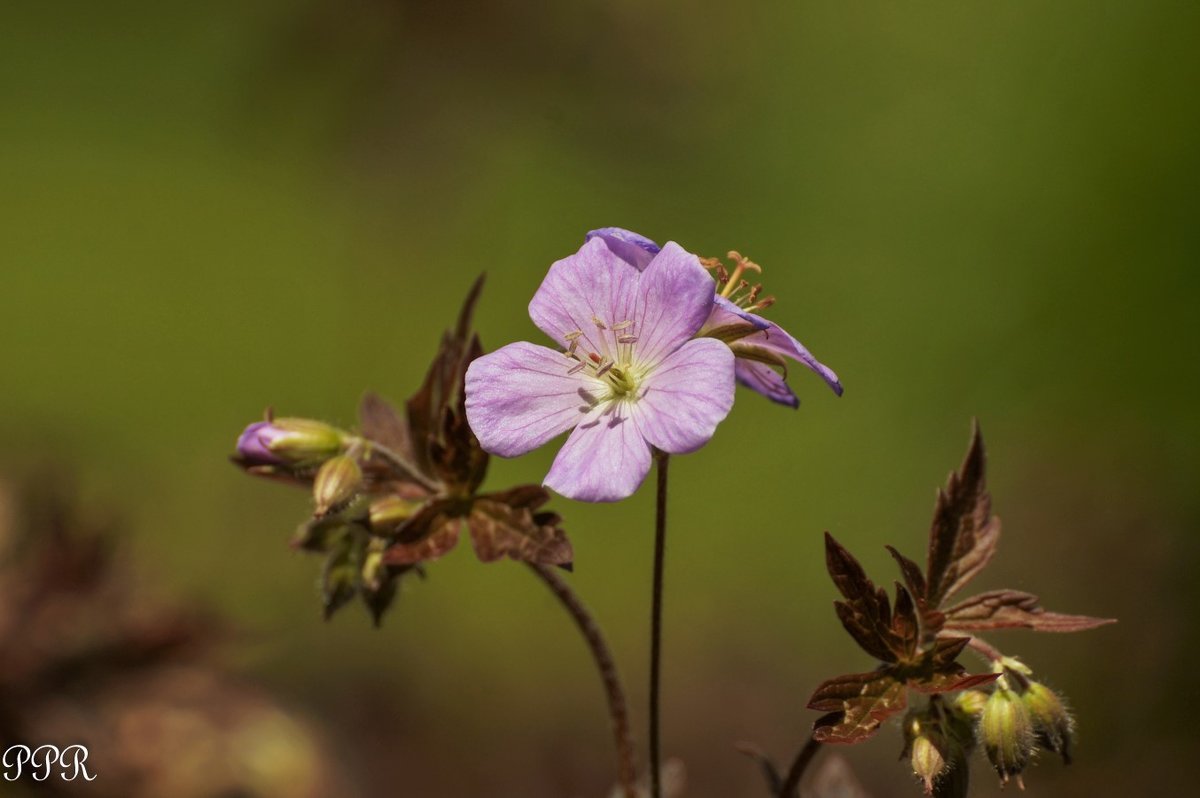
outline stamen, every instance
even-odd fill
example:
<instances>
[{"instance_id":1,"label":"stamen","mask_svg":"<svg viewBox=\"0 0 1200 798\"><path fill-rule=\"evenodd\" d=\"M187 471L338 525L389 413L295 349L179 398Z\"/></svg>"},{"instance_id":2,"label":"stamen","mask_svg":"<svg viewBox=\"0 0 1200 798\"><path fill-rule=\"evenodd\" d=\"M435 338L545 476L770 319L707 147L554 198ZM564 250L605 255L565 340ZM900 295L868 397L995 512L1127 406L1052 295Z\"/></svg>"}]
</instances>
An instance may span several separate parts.
<instances>
[{"instance_id":1,"label":"stamen","mask_svg":"<svg viewBox=\"0 0 1200 798\"><path fill-rule=\"evenodd\" d=\"M630 320L626 320L612 326L613 331L619 331L624 330L632 326L633 322Z\"/></svg>"},{"instance_id":2,"label":"stamen","mask_svg":"<svg viewBox=\"0 0 1200 798\"><path fill-rule=\"evenodd\" d=\"M617 338L618 343L626 344L630 344L638 342L638 336L632 335L624 335Z\"/></svg>"},{"instance_id":3,"label":"stamen","mask_svg":"<svg viewBox=\"0 0 1200 798\"><path fill-rule=\"evenodd\" d=\"M568 341L573 341L577 339L583 335L583 332L580 330L574 330L564 334L564 339Z\"/></svg>"},{"instance_id":4,"label":"stamen","mask_svg":"<svg viewBox=\"0 0 1200 798\"><path fill-rule=\"evenodd\" d=\"M584 369L587 363L580 361L574 365L567 371L567 375L573 375Z\"/></svg>"},{"instance_id":5,"label":"stamen","mask_svg":"<svg viewBox=\"0 0 1200 798\"><path fill-rule=\"evenodd\" d=\"M596 316L593 316L592 319L594 323L600 330L604 330L608 329L604 322Z\"/></svg>"},{"instance_id":6,"label":"stamen","mask_svg":"<svg viewBox=\"0 0 1200 798\"><path fill-rule=\"evenodd\" d=\"M593 363L598 364L602 363L602 359L600 355L594 352L590 352L592 353L588 353L588 356Z\"/></svg>"},{"instance_id":7,"label":"stamen","mask_svg":"<svg viewBox=\"0 0 1200 798\"><path fill-rule=\"evenodd\" d=\"M614 364L612 361L607 361L597 370L595 376L600 377L604 376L607 372L613 368Z\"/></svg>"},{"instance_id":8,"label":"stamen","mask_svg":"<svg viewBox=\"0 0 1200 798\"><path fill-rule=\"evenodd\" d=\"M574 338L570 340L569 346L567 352L569 355L573 356L578 346L578 338Z\"/></svg>"}]
</instances>

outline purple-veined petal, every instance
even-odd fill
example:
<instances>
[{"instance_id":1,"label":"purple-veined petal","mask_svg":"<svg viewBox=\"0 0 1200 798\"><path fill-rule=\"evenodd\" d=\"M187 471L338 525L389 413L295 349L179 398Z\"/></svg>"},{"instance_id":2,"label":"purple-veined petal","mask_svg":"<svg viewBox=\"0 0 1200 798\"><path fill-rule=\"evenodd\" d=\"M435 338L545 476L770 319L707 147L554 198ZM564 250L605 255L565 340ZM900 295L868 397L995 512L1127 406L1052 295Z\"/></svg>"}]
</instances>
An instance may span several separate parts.
<instances>
[{"instance_id":1,"label":"purple-veined petal","mask_svg":"<svg viewBox=\"0 0 1200 798\"><path fill-rule=\"evenodd\" d=\"M654 366L698 332L710 315L714 301L714 283L707 271L701 266L698 258L673 242L669 242L642 273L640 290L641 302L633 330L638 339L635 346L636 360L645 366Z\"/></svg>"},{"instance_id":2,"label":"purple-veined petal","mask_svg":"<svg viewBox=\"0 0 1200 798\"><path fill-rule=\"evenodd\" d=\"M742 324L748 324L760 330L768 329L770 323L765 319L741 308L727 298L717 294L714 298L714 304L708 318L699 332L700 335L705 335L716 329Z\"/></svg>"},{"instance_id":3,"label":"purple-veined petal","mask_svg":"<svg viewBox=\"0 0 1200 798\"><path fill-rule=\"evenodd\" d=\"M794 408L799 408L800 401L781 375L767 364L743 359L737 359L735 369L736 378L739 383L776 402Z\"/></svg>"},{"instance_id":4,"label":"purple-veined petal","mask_svg":"<svg viewBox=\"0 0 1200 798\"><path fill-rule=\"evenodd\" d=\"M794 359L803 364L823 379L838 396L842 395L843 389L835 372L820 362L798 341L777 324L765 319L768 326L762 333L756 333L740 340L739 343L759 347Z\"/></svg>"},{"instance_id":5,"label":"purple-veined petal","mask_svg":"<svg viewBox=\"0 0 1200 798\"><path fill-rule=\"evenodd\" d=\"M701 338L688 342L664 359L656 369L645 377L644 385L634 405L634 414L645 439L658 449L671 454L683 454L697 450L711 439L717 426L727 415L733 406L735 389L733 353L725 343L711 338Z\"/></svg>"},{"instance_id":6,"label":"purple-veined petal","mask_svg":"<svg viewBox=\"0 0 1200 798\"><path fill-rule=\"evenodd\" d=\"M568 498L592 502L608 502L621 500L633 494L649 472L651 461L650 445L646 442L626 401L609 401L598 406L577 426L561 449L544 481L545 486Z\"/></svg>"},{"instance_id":7,"label":"purple-veined petal","mask_svg":"<svg viewBox=\"0 0 1200 798\"><path fill-rule=\"evenodd\" d=\"M568 335L579 331L578 346L582 353L596 353L608 359L616 350L616 332L610 328L624 321L635 319L638 305L639 272L611 251L602 239L592 238L576 253L553 264L529 305L529 313L532 320L545 334L565 348L569 345ZM608 329L600 329L596 323L598 318Z\"/></svg>"},{"instance_id":8,"label":"purple-veined petal","mask_svg":"<svg viewBox=\"0 0 1200 798\"><path fill-rule=\"evenodd\" d=\"M596 238L601 238L612 252L641 271L644 270L654 257L661 249L654 241L631 231L616 227L607 227L594 230L588 232L585 240Z\"/></svg>"},{"instance_id":9,"label":"purple-veined petal","mask_svg":"<svg viewBox=\"0 0 1200 798\"><path fill-rule=\"evenodd\" d=\"M517 342L475 359L467 370L465 384L467 419L482 447L490 453L505 457L519 456L539 447L577 424L607 390L599 381L583 372L568 375L572 362L560 352L526 342Z\"/></svg>"}]
</instances>

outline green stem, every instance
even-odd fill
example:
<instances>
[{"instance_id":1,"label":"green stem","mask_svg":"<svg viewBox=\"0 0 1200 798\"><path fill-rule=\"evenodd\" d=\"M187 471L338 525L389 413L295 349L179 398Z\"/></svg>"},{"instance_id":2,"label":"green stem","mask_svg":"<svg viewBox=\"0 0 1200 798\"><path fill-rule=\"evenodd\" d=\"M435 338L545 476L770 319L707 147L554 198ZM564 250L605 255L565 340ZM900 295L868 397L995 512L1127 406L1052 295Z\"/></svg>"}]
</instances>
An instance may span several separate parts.
<instances>
[{"instance_id":1,"label":"green stem","mask_svg":"<svg viewBox=\"0 0 1200 798\"><path fill-rule=\"evenodd\" d=\"M600 674L607 701L618 758L618 778L624 798L636 798L636 762L630 729L626 698L613 657L596 622L569 585L550 567L527 562L530 569L545 583L571 616L585 640Z\"/></svg>"},{"instance_id":2,"label":"green stem","mask_svg":"<svg viewBox=\"0 0 1200 798\"><path fill-rule=\"evenodd\" d=\"M669 456L665 453L656 451L657 491L653 583L652 593L649 713L649 733L651 798L661 798L660 708L660 682L663 590L666 534L666 514Z\"/></svg>"}]
</instances>

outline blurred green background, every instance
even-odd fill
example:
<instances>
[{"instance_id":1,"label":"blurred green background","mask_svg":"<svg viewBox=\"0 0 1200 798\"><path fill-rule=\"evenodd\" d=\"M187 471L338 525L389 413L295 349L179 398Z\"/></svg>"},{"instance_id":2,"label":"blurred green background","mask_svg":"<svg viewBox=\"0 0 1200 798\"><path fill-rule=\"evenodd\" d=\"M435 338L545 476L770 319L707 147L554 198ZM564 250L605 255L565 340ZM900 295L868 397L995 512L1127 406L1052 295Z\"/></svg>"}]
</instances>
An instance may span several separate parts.
<instances>
[{"instance_id":1,"label":"blurred green background","mask_svg":"<svg viewBox=\"0 0 1200 798\"><path fill-rule=\"evenodd\" d=\"M314 591L318 564L283 545L309 505L301 493L247 478L225 461L238 431L266 407L348 424L366 387L399 399L412 391L471 278L485 269L490 278L477 320L487 346L537 337L524 308L550 262L575 250L589 228L618 224L710 256L735 247L764 265L777 319L841 374L847 394L839 401L812 374L793 372L804 405L795 413L745 392L709 447L674 463L668 572L664 749L688 763L692 796L763 795L758 772L731 748L745 738L789 758L814 717L803 704L818 679L870 665L839 628L821 555L821 531L831 529L881 582L894 577L883 543L922 554L934 489L960 460L975 415L989 443L993 495L1006 532L997 560L978 586L1033 590L1054 610L1120 617L1120 625L1069 638L1015 634L997 638L1070 696L1081 723L1077 763L1067 770L1046 756L1025 778L1034 797L1185 792L1198 744L1191 665L1200 651L1197 348L1200 7L1190 2L768 3L278 0L256 3L24 3L0 10L0 252L0 459L9 473L56 462L78 471L86 500L126 513L138 562L180 593L205 598L251 633L229 655L327 730L361 795L606 796L613 768L602 698L582 645L543 587L515 564L480 565L465 544L408 589L380 632L356 609L323 624ZM558 502L578 555L574 583L607 628L631 691L642 740L653 500L646 489L618 507ZM844 754L875 795L914 795L892 731ZM493 465L489 485L541 480L554 448ZM973 795L999 794L979 759Z\"/></svg>"}]
</instances>

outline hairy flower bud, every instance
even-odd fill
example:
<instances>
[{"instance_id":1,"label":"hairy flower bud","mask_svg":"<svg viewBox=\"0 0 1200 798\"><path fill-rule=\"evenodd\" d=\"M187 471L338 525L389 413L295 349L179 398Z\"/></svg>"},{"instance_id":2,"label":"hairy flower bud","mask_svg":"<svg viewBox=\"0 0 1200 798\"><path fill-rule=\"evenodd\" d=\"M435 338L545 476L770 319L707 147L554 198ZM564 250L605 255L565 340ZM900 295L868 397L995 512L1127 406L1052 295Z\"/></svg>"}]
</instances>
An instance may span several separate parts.
<instances>
[{"instance_id":1,"label":"hairy flower bud","mask_svg":"<svg viewBox=\"0 0 1200 798\"><path fill-rule=\"evenodd\" d=\"M314 420L299 418L281 418L251 424L240 434L237 444L237 459L244 467L267 466L281 466L300 467L317 465L340 452L346 443L347 434L330 425Z\"/></svg>"},{"instance_id":2,"label":"hairy flower bud","mask_svg":"<svg viewBox=\"0 0 1200 798\"><path fill-rule=\"evenodd\" d=\"M1045 748L1061 755L1066 764L1070 764L1070 745L1074 728L1074 721L1059 696L1043 684L1031 680L1029 686L1022 696L1022 700L1030 716L1037 742Z\"/></svg>"},{"instance_id":3,"label":"hairy flower bud","mask_svg":"<svg viewBox=\"0 0 1200 798\"><path fill-rule=\"evenodd\" d=\"M423 504L408 500L396 495L388 495L374 499L371 503L369 509L369 522L371 531L377 534L386 534L391 532L414 515Z\"/></svg>"},{"instance_id":4,"label":"hairy flower bud","mask_svg":"<svg viewBox=\"0 0 1200 798\"><path fill-rule=\"evenodd\" d=\"M981 690L972 689L963 691L956 696L953 702L953 706L955 710L970 719L977 719L983 711L989 697L988 693Z\"/></svg>"},{"instance_id":5,"label":"hairy flower bud","mask_svg":"<svg viewBox=\"0 0 1200 798\"><path fill-rule=\"evenodd\" d=\"M943 774L947 767L946 761L938 747L928 735L919 733L912 742L910 757L911 764L916 776L923 781L926 795L932 795L934 780Z\"/></svg>"},{"instance_id":6,"label":"hairy flower bud","mask_svg":"<svg viewBox=\"0 0 1200 798\"><path fill-rule=\"evenodd\" d=\"M1021 698L1009 689L998 687L991 695L984 706L980 719L980 733L988 757L1004 784L1014 775L1020 784L1020 775L1029 762L1034 749L1033 724L1029 712Z\"/></svg>"},{"instance_id":7,"label":"hairy flower bud","mask_svg":"<svg viewBox=\"0 0 1200 798\"><path fill-rule=\"evenodd\" d=\"M363 473L355 458L349 455L338 455L327 460L318 471L313 486L313 496L316 506L314 516L322 517L349 501L357 492L362 482Z\"/></svg>"}]
</instances>

